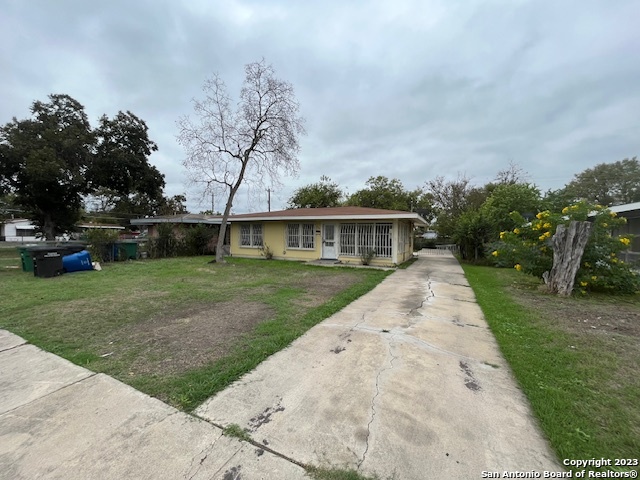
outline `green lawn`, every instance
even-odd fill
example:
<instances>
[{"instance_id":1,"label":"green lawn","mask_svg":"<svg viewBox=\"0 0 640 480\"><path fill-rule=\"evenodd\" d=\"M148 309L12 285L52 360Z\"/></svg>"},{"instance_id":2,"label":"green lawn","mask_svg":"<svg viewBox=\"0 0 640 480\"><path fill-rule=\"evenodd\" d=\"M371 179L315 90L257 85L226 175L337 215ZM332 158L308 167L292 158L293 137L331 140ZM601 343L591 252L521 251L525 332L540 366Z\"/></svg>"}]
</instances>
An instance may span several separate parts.
<instances>
[{"instance_id":1,"label":"green lawn","mask_svg":"<svg viewBox=\"0 0 640 480\"><path fill-rule=\"evenodd\" d=\"M546 294L536 279L513 270L463 265L465 272L504 355L510 364L540 423L559 459L620 458L638 459L640 454L640 296L626 297L599 296L563 298Z\"/></svg>"},{"instance_id":2,"label":"green lawn","mask_svg":"<svg viewBox=\"0 0 640 480\"><path fill-rule=\"evenodd\" d=\"M103 265L103 271L80 272L49 279L42 279L8 266L20 265L16 249L0 249L0 327L23 337L34 344L97 372L104 372L138 389L188 411L256 366L263 360L286 346L311 327L373 288L391 272L369 269L315 267L294 262L232 259L226 265L210 264L211 257L195 257L125 262Z\"/></svg>"}]
</instances>

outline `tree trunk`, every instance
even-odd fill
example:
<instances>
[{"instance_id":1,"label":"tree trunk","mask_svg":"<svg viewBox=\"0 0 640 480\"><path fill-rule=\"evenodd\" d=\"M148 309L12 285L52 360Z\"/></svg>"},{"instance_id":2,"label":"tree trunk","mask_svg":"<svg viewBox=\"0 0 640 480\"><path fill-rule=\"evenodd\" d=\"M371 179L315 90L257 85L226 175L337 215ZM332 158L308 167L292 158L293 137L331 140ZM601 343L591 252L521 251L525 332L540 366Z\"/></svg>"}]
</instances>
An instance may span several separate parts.
<instances>
[{"instance_id":1,"label":"tree trunk","mask_svg":"<svg viewBox=\"0 0 640 480\"><path fill-rule=\"evenodd\" d=\"M559 225L552 239L553 247L553 266L548 276L545 276L549 292L565 296L571 295L573 289L576 275L580 265L584 250L591 232L592 223L584 221L580 222L576 221L571 221L568 228L564 225Z\"/></svg>"},{"instance_id":2,"label":"tree trunk","mask_svg":"<svg viewBox=\"0 0 640 480\"><path fill-rule=\"evenodd\" d=\"M45 240L50 241L55 241L55 226L49 214L44 214L44 221L42 227L43 233L45 237Z\"/></svg>"},{"instance_id":3,"label":"tree trunk","mask_svg":"<svg viewBox=\"0 0 640 480\"><path fill-rule=\"evenodd\" d=\"M242 166L237 179L234 185L230 187L229 197L228 197L223 216L220 228L216 251L216 263L224 263L224 243L226 235L227 223L235 195L243 181L245 172L250 159L251 149L243 153L242 160Z\"/></svg>"},{"instance_id":4,"label":"tree trunk","mask_svg":"<svg viewBox=\"0 0 640 480\"><path fill-rule=\"evenodd\" d=\"M226 204L225 209L219 231L219 234L216 249L216 263L224 263L224 244L226 236L226 230L228 226L228 222L227 221L229 216L235 193L236 192L232 190Z\"/></svg>"}]
</instances>

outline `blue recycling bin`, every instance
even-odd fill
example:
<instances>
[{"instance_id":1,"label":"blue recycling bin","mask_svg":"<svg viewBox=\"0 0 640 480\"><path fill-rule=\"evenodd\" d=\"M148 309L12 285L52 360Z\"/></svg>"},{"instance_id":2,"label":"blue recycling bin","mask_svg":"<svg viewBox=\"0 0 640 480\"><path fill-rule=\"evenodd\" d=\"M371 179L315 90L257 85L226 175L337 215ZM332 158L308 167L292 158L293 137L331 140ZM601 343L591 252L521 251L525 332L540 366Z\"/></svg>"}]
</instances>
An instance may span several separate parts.
<instances>
[{"instance_id":1,"label":"blue recycling bin","mask_svg":"<svg viewBox=\"0 0 640 480\"><path fill-rule=\"evenodd\" d=\"M90 253L86 250L81 251L70 255L65 255L62 260L65 272L72 272L92 270L93 268L91 260Z\"/></svg>"}]
</instances>

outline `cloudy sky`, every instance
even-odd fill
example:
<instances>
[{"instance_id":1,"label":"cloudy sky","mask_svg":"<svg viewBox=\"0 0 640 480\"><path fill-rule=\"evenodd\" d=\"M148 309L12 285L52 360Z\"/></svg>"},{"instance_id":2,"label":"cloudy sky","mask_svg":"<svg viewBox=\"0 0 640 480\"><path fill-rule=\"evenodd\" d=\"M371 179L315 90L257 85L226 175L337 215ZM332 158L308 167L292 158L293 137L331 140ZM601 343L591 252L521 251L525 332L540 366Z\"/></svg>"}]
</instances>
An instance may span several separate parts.
<instances>
[{"instance_id":1,"label":"cloudy sky","mask_svg":"<svg viewBox=\"0 0 640 480\"><path fill-rule=\"evenodd\" d=\"M188 192L190 211L203 210L185 184L182 149L175 140L177 118L192 112L191 98L200 97L203 80L218 71L234 97L239 93L245 64L265 58L279 77L293 84L306 124L307 135L301 139L300 177L283 179L284 188L272 195L273 209L283 208L294 189L328 175L353 194L372 175L399 178L410 190L439 175L453 179L462 173L479 185L488 182L511 161L520 165L543 190L562 187L576 173L594 165L640 155L640 38L637 21L640 17L640 1L450 0L336 1L204 0L183 2L128 0L101 2L62 0L0 0L0 123L28 117L31 103L53 93L69 94L83 104L94 126L103 112L110 116L127 109L144 119L160 149L150 159L166 177L168 195ZM266 210L266 199L248 204L246 192L241 194L233 211Z\"/></svg>"}]
</instances>

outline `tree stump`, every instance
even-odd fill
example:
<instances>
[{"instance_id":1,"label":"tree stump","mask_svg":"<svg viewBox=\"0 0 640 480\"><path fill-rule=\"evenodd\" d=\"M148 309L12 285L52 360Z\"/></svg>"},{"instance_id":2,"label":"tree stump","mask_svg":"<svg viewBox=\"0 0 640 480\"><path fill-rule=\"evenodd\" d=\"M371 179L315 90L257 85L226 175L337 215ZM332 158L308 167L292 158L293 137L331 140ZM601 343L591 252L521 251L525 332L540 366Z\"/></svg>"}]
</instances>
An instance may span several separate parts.
<instances>
[{"instance_id":1,"label":"tree stump","mask_svg":"<svg viewBox=\"0 0 640 480\"><path fill-rule=\"evenodd\" d=\"M571 221L569 226L561 225L558 226L555 234L552 238L553 250L553 265L549 274L544 276L548 287L549 292L560 295L567 296L572 293L575 281L576 274L579 269L582 257L592 229L592 223L585 221Z\"/></svg>"}]
</instances>

